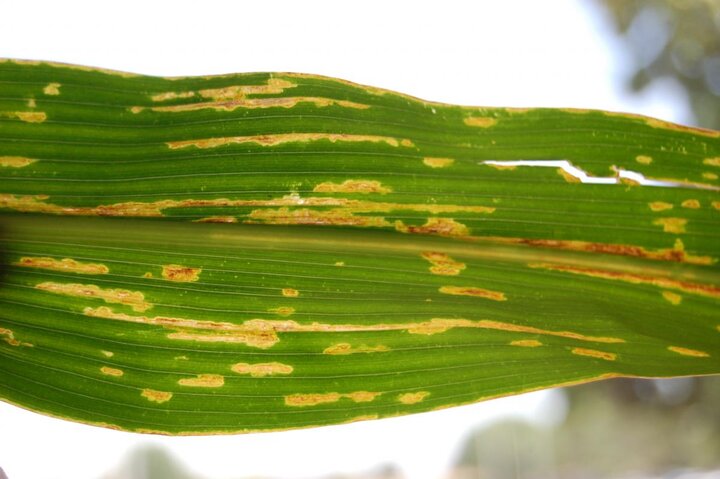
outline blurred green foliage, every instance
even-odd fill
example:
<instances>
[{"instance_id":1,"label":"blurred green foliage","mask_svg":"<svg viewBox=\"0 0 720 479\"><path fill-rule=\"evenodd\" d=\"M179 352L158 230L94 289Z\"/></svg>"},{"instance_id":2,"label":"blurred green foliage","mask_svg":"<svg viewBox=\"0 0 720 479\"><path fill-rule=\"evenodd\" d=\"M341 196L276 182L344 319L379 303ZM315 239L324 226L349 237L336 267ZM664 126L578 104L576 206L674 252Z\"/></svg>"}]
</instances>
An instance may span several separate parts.
<instances>
[{"instance_id":1,"label":"blurred green foliage","mask_svg":"<svg viewBox=\"0 0 720 479\"><path fill-rule=\"evenodd\" d=\"M656 79L673 78L685 87L698 125L709 128L720 129L720 0L596 0L608 9L617 31L622 34L631 64L631 74L627 81L634 91L641 91Z\"/></svg>"}]
</instances>

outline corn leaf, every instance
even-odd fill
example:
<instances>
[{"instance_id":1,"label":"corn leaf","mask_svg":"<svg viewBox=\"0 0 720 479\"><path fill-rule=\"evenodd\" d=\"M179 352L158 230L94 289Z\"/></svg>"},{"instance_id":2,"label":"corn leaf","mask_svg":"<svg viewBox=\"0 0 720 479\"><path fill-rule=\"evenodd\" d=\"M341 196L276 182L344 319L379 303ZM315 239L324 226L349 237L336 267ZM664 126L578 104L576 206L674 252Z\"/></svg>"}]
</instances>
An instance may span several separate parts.
<instances>
[{"instance_id":1,"label":"corn leaf","mask_svg":"<svg viewBox=\"0 0 720 479\"><path fill-rule=\"evenodd\" d=\"M287 73L163 79L52 63L3 60L0 69L0 399L49 415L124 430L170 434L217 434L307 427L425 411L538 389L615 377L666 377L720 373L720 240L720 132L690 128L632 115L586 110L477 108L439 104L331 78Z\"/></svg>"}]
</instances>

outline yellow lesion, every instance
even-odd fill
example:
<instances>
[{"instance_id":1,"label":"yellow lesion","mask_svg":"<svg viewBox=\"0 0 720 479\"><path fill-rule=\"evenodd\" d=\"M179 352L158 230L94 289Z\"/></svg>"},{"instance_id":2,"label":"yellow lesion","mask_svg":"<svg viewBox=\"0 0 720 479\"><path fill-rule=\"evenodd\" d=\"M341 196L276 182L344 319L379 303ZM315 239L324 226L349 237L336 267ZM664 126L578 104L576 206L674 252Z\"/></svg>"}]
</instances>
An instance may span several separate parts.
<instances>
[{"instance_id":1,"label":"yellow lesion","mask_svg":"<svg viewBox=\"0 0 720 479\"><path fill-rule=\"evenodd\" d=\"M182 378L178 380L178 384L182 386L193 387L212 388L216 388L224 386L224 376L217 374L200 374L195 377L187 378Z\"/></svg>"},{"instance_id":2,"label":"yellow lesion","mask_svg":"<svg viewBox=\"0 0 720 479\"><path fill-rule=\"evenodd\" d=\"M33 344L21 341L15 338L14 332L12 330L5 328L0 328L0 337L2 337L2 340L11 346L20 347L18 346L29 347L33 347Z\"/></svg>"},{"instance_id":3,"label":"yellow lesion","mask_svg":"<svg viewBox=\"0 0 720 479\"><path fill-rule=\"evenodd\" d=\"M581 183L581 179L573 175L565 170L561 168L557 168L559 169L556 169L557 174L561 176L566 182L571 183Z\"/></svg>"},{"instance_id":4,"label":"yellow lesion","mask_svg":"<svg viewBox=\"0 0 720 479\"><path fill-rule=\"evenodd\" d=\"M368 346L364 344L354 347L349 343L339 343L330 346L323 350L323 354L334 355L346 355L360 353L369 354L367 353L387 352L391 349L384 345Z\"/></svg>"},{"instance_id":5,"label":"yellow lesion","mask_svg":"<svg viewBox=\"0 0 720 479\"><path fill-rule=\"evenodd\" d=\"M649 208L653 211L656 212L668 210L673 208L673 204L665 202L659 201L654 202L648 203Z\"/></svg>"},{"instance_id":6,"label":"yellow lesion","mask_svg":"<svg viewBox=\"0 0 720 479\"><path fill-rule=\"evenodd\" d=\"M527 265L532 268L545 269L610 280L615 280L635 284L644 284L656 286L661 288L679 290L687 293L700 295L717 298L720 298L720 287L714 285L688 282L674 279L662 276L657 276L635 273L630 273L594 268L590 268L567 265L548 263L531 263Z\"/></svg>"},{"instance_id":7,"label":"yellow lesion","mask_svg":"<svg viewBox=\"0 0 720 479\"><path fill-rule=\"evenodd\" d=\"M504 293L477 287L461 286L443 286L438 289L442 294L469 296L493 300L494 301L506 301L507 299Z\"/></svg>"},{"instance_id":8,"label":"yellow lesion","mask_svg":"<svg viewBox=\"0 0 720 479\"><path fill-rule=\"evenodd\" d=\"M240 109L291 108L303 103L309 103L319 108L334 106L339 106L345 108L364 110L370 108L370 105L362 104L351 101L320 97L279 97L275 98L240 98L166 106L158 106L150 107L149 109L156 112L169 112L174 113L209 109L228 112ZM134 113L140 113L146 107L136 106L129 109Z\"/></svg>"},{"instance_id":9,"label":"yellow lesion","mask_svg":"<svg viewBox=\"0 0 720 479\"><path fill-rule=\"evenodd\" d=\"M649 156L645 155L637 155L635 159L638 163L642 164L647 165L651 164L653 162L653 158Z\"/></svg>"},{"instance_id":10,"label":"yellow lesion","mask_svg":"<svg viewBox=\"0 0 720 479\"><path fill-rule=\"evenodd\" d=\"M607 352L583 348L573 348L571 351L572 354L583 356L591 357L608 361L615 361L618 356L614 353Z\"/></svg>"},{"instance_id":11,"label":"yellow lesion","mask_svg":"<svg viewBox=\"0 0 720 479\"><path fill-rule=\"evenodd\" d=\"M342 183L325 182L317 184L314 188L312 192L333 193L354 193L369 194L373 193L382 194L386 194L392 192L392 188L382 185L378 180L347 180Z\"/></svg>"},{"instance_id":12,"label":"yellow lesion","mask_svg":"<svg viewBox=\"0 0 720 479\"><path fill-rule=\"evenodd\" d=\"M55 96L60 94L60 92L59 88L62 87L60 83L53 82L48 84L48 85L44 87L43 92L46 95Z\"/></svg>"},{"instance_id":13,"label":"yellow lesion","mask_svg":"<svg viewBox=\"0 0 720 479\"><path fill-rule=\"evenodd\" d=\"M14 118L24 122L31 123L41 123L47 120L47 115L45 112L33 111L15 111L13 112L0 112L0 116L6 116L4 117Z\"/></svg>"},{"instance_id":14,"label":"yellow lesion","mask_svg":"<svg viewBox=\"0 0 720 479\"><path fill-rule=\"evenodd\" d=\"M694 209L699 209L701 206L700 202L696 199L687 199L682 202L681 205L683 208Z\"/></svg>"},{"instance_id":15,"label":"yellow lesion","mask_svg":"<svg viewBox=\"0 0 720 479\"><path fill-rule=\"evenodd\" d=\"M268 313L269 312L280 315L281 316L289 316L295 313L295 309L292 307L287 307L282 307L272 308L268 309Z\"/></svg>"},{"instance_id":16,"label":"yellow lesion","mask_svg":"<svg viewBox=\"0 0 720 479\"><path fill-rule=\"evenodd\" d=\"M195 268L174 264L162 265L162 277L167 280L177 282L195 282L199 280L199 276L203 268Z\"/></svg>"},{"instance_id":17,"label":"yellow lesion","mask_svg":"<svg viewBox=\"0 0 720 479\"><path fill-rule=\"evenodd\" d=\"M288 375L292 373L294 369L292 365L285 364L278 362L270 362L266 363L258 363L254 364L246 363L238 363L231 366L232 371L238 374L249 375L252 377L259 378L275 375Z\"/></svg>"},{"instance_id":18,"label":"yellow lesion","mask_svg":"<svg viewBox=\"0 0 720 479\"><path fill-rule=\"evenodd\" d=\"M159 391L151 389L143 389L140 395L148 400L148 401L153 402L160 404L168 401L173 397L173 392Z\"/></svg>"},{"instance_id":19,"label":"yellow lesion","mask_svg":"<svg viewBox=\"0 0 720 479\"><path fill-rule=\"evenodd\" d=\"M16 156L0 156L0 167L16 168L20 168L25 167L31 164L36 162L37 160L24 157Z\"/></svg>"},{"instance_id":20,"label":"yellow lesion","mask_svg":"<svg viewBox=\"0 0 720 479\"><path fill-rule=\"evenodd\" d=\"M449 236L460 237L469 235L469 230L465 224L458 222L451 218L432 217L427 219L426 223L420 226L408 225L398 219L394 225L396 230L403 233L422 234L430 234L442 236ZM494 211L494 208L486 208L484 209Z\"/></svg>"},{"instance_id":21,"label":"yellow lesion","mask_svg":"<svg viewBox=\"0 0 720 479\"><path fill-rule=\"evenodd\" d=\"M281 133L277 134L268 134L245 136L221 137L202 139L172 141L165 144L171 149L177 149L189 147L204 149L234 144L244 144L251 143L270 147L290 143L305 143L319 141L328 141L332 143L343 142L360 142L383 143L393 147L414 147L413 143L409 140L377 135L362 135L339 133Z\"/></svg>"},{"instance_id":22,"label":"yellow lesion","mask_svg":"<svg viewBox=\"0 0 720 479\"><path fill-rule=\"evenodd\" d=\"M274 78L270 77L264 85L235 85L224 87L208 89L202 89L198 91L178 91L163 92L155 94L150 97L153 102L160 102L192 98L198 96L204 99L218 100L239 100L243 99L248 95L260 95L281 94L287 89L296 87L296 84L284 79Z\"/></svg>"},{"instance_id":23,"label":"yellow lesion","mask_svg":"<svg viewBox=\"0 0 720 479\"><path fill-rule=\"evenodd\" d=\"M432 168L443 168L447 167L452 166L455 160L450 158L430 157L426 157L422 160L424 164Z\"/></svg>"},{"instance_id":24,"label":"yellow lesion","mask_svg":"<svg viewBox=\"0 0 720 479\"><path fill-rule=\"evenodd\" d=\"M194 220L192 222L205 223L238 223L238 218L231 216L212 216Z\"/></svg>"},{"instance_id":25,"label":"yellow lesion","mask_svg":"<svg viewBox=\"0 0 720 479\"><path fill-rule=\"evenodd\" d=\"M440 252L426 251L421 254L422 257L431 263L431 265L429 269L431 273L438 275L443 275L454 276L460 274L460 272L467 267L464 263L456 261L446 254Z\"/></svg>"},{"instance_id":26,"label":"yellow lesion","mask_svg":"<svg viewBox=\"0 0 720 479\"><path fill-rule=\"evenodd\" d=\"M703 164L710 166L713 166L720 167L720 157L716 157L712 158L707 158L703 160Z\"/></svg>"},{"instance_id":27,"label":"yellow lesion","mask_svg":"<svg viewBox=\"0 0 720 479\"><path fill-rule=\"evenodd\" d=\"M669 346L667 349L678 354L686 356L695 357L701 358L710 357L710 354L706 352L687 348L675 346Z\"/></svg>"},{"instance_id":28,"label":"yellow lesion","mask_svg":"<svg viewBox=\"0 0 720 479\"><path fill-rule=\"evenodd\" d=\"M133 316L123 313L117 313L107 307L85 308L84 314L93 317L160 326L176 331L167 335L170 339L206 342L221 342L242 343L252 347L265 349L274 346L279 340L278 333L337 333L391 331L404 331L410 334L432 335L442 333L455 328L484 329L540 335L547 335L591 342L622 343L626 341L620 338L589 336L577 332L545 330L533 327L489 320L476 321L459 318L434 318L423 322L405 323L348 324L336 323L323 323L315 322L302 324L292 320L274 320L256 319L248 320L240 324L190 319L186 318Z\"/></svg>"},{"instance_id":29,"label":"yellow lesion","mask_svg":"<svg viewBox=\"0 0 720 479\"><path fill-rule=\"evenodd\" d=\"M101 299L107 303L117 303L129 306L135 311L139 312L143 312L152 307L152 304L146 302L143 293L138 291L131 291L124 289L105 289L101 288L96 285L90 285L71 283L44 282L36 285L35 288L41 290L57 294L83 298L96 298Z\"/></svg>"},{"instance_id":30,"label":"yellow lesion","mask_svg":"<svg viewBox=\"0 0 720 479\"><path fill-rule=\"evenodd\" d=\"M704 172L703 171L702 176L704 179L713 180L718 180L719 176L715 173L711 172Z\"/></svg>"},{"instance_id":31,"label":"yellow lesion","mask_svg":"<svg viewBox=\"0 0 720 479\"><path fill-rule=\"evenodd\" d=\"M301 294L300 293L297 289L291 288L284 288L280 291L284 297L297 297Z\"/></svg>"},{"instance_id":32,"label":"yellow lesion","mask_svg":"<svg viewBox=\"0 0 720 479\"><path fill-rule=\"evenodd\" d=\"M109 351L105 350L102 350L100 351L102 355L109 358L114 356L114 352Z\"/></svg>"},{"instance_id":33,"label":"yellow lesion","mask_svg":"<svg viewBox=\"0 0 720 479\"><path fill-rule=\"evenodd\" d=\"M423 401L426 397L430 395L430 392L426 391L418 391L420 392L408 393L404 393L397 396L397 400L401 403L406 405L410 405L418 403Z\"/></svg>"},{"instance_id":34,"label":"yellow lesion","mask_svg":"<svg viewBox=\"0 0 720 479\"><path fill-rule=\"evenodd\" d=\"M67 272L82 274L106 274L110 271L106 265L97 263L83 263L70 258L64 258L60 260L48 257L21 257L18 262L13 263L14 266L43 269L56 271Z\"/></svg>"},{"instance_id":35,"label":"yellow lesion","mask_svg":"<svg viewBox=\"0 0 720 479\"><path fill-rule=\"evenodd\" d=\"M374 201L329 197L304 197L294 194L272 199L231 200L227 198L172 200L168 199L151 202L128 202L90 207L62 206L45 202L49 198L45 195L25 196L18 196L10 194L0 194L0 208L6 208L22 212L69 215L104 216L162 217L164 209L177 208L210 207L283 207L299 206L306 207L339 207L329 211L328 216L346 216L356 213L407 211L425 212L433 214L456 212L490 214L496 211L494 207L467 205L378 202ZM295 213L288 209L281 209L289 216L313 215L313 213ZM259 213L251 213L251 217L264 215ZM273 216L272 212L267 215Z\"/></svg>"},{"instance_id":36,"label":"yellow lesion","mask_svg":"<svg viewBox=\"0 0 720 479\"><path fill-rule=\"evenodd\" d=\"M337 402L344 398L356 402L371 402L382 393L378 392L360 391L348 393L339 393L335 392L325 393L295 394L285 396L285 406L301 407L314 406L321 404Z\"/></svg>"},{"instance_id":37,"label":"yellow lesion","mask_svg":"<svg viewBox=\"0 0 720 479\"><path fill-rule=\"evenodd\" d=\"M720 201L713 201L711 204L712 207L717 210L720 210Z\"/></svg>"},{"instance_id":38,"label":"yellow lesion","mask_svg":"<svg viewBox=\"0 0 720 479\"><path fill-rule=\"evenodd\" d=\"M488 128L493 126L497 124L497 119L489 117L468 117L463 120L466 125L476 127L484 128Z\"/></svg>"},{"instance_id":39,"label":"yellow lesion","mask_svg":"<svg viewBox=\"0 0 720 479\"><path fill-rule=\"evenodd\" d=\"M669 291L662 291L662 294L663 298L669 302L674 305L679 305L682 301L682 296L676 293Z\"/></svg>"},{"instance_id":40,"label":"yellow lesion","mask_svg":"<svg viewBox=\"0 0 720 479\"><path fill-rule=\"evenodd\" d=\"M684 218L670 217L660 218L653 221L654 225L662 226L664 232L668 233L679 234L687 232L685 228L688 222L688 220Z\"/></svg>"},{"instance_id":41,"label":"yellow lesion","mask_svg":"<svg viewBox=\"0 0 720 479\"><path fill-rule=\"evenodd\" d=\"M532 348L541 346L544 344L543 343L537 340L531 339L526 339L524 340L518 340L512 341L511 340L510 345L514 346L523 347L528 347Z\"/></svg>"},{"instance_id":42,"label":"yellow lesion","mask_svg":"<svg viewBox=\"0 0 720 479\"><path fill-rule=\"evenodd\" d=\"M120 369L104 366L99 369L103 373L101 374L112 376L119 377L124 375L124 371L120 370Z\"/></svg>"}]
</instances>

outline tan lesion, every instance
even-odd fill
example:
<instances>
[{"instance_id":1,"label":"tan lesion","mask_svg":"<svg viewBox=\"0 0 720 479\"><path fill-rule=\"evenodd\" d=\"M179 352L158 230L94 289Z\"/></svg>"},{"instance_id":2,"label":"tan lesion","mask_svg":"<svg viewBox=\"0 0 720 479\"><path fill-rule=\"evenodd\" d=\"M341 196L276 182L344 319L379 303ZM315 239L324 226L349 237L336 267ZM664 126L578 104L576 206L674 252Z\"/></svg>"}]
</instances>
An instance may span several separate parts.
<instances>
[{"instance_id":1,"label":"tan lesion","mask_svg":"<svg viewBox=\"0 0 720 479\"><path fill-rule=\"evenodd\" d=\"M432 251L426 251L421 254L422 257L431 263L431 265L429 269L431 273L436 275L455 276L461 274L459 273L467 267L464 263L454 260L448 255L444 253Z\"/></svg>"},{"instance_id":2,"label":"tan lesion","mask_svg":"<svg viewBox=\"0 0 720 479\"><path fill-rule=\"evenodd\" d=\"M494 291L482 288L471 286L443 286L438 289L439 291L444 294L477 297L497 301L505 301L508 299L503 292Z\"/></svg>"},{"instance_id":3,"label":"tan lesion","mask_svg":"<svg viewBox=\"0 0 720 479\"><path fill-rule=\"evenodd\" d=\"M710 357L710 354L704 351L697 350L683 347L675 346L669 346L667 349L672 352L685 356L703 358Z\"/></svg>"},{"instance_id":4,"label":"tan lesion","mask_svg":"<svg viewBox=\"0 0 720 479\"><path fill-rule=\"evenodd\" d=\"M174 264L162 265L162 277L167 280L177 282L195 282L199 280L200 274L203 268L196 268Z\"/></svg>"},{"instance_id":5,"label":"tan lesion","mask_svg":"<svg viewBox=\"0 0 720 479\"><path fill-rule=\"evenodd\" d=\"M149 401L161 404L170 400L173 396L172 392L161 391L150 389L143 389L141 392L141 396L145 398Z\"/></svg>"},{"instance_id":6,"label":"tan lesion","mask_svg":"<svg viewBox=\"0 0 720 479\"><path fill-rule=\"evenodd\" d=\"M369 346L364 344L354 347L349 343L337 343L328 347L323 350L323 354L334 355L345 355L361 353L367 354L371 353L386 352L390 351L390 348L384 345Z\"/></svg>"},{"instance_id":7,"label":"tan lesion","mask_svg":"<svg viewBox=\"0 0 720 479\"><path fill-rule=\"evenodd\" d=\"M617 354L608 352L591 349L583 348L576 347L571 350L571 353L577 355L595 358L604 360L609 361L615 361L617 357Z\"/></svg>"},{"instance_id":8,"label":"tan lesion","mask_svg":"<svg viewBox=\"0 0 720 479\"><path fill-rule=\"evenodd\" d=\"M130 306L134 311L143 312L151 308L152 304L146 302L142 292L116 288L105 289L92 284L65 283L49 282L38 283L34 288L47 292L69 296L83 298L96 298L101 299L107 303L116 303Z\"/></svg>"},{"instance_id":9,"label":"tan lesion","mask_svg":"<svg viewBox=\"0 0 720 479\"><path fill-rule=\"evenodd\" d=\"M411 140L378 135L370 135L338 133L310 132L308 133L284 133L226 137L220 137L201 139L171 141L166 143L169 149L179 149L189 147L193 147L201 149L214 148L227 145L249 143L267 147L277 146L288 143L306 143L320 141L328 141L332 143L343 142L355 143L360 142L383 143L393 147L415 147Z\"/></svg>"},{"instance_id":10,"label":"tan lesion","mask_svg":"<svg viewBox=\"0 0 720 479\"><path fill-rule=\"evenodd\" d=\"M431 394L427 391L420 391L418 392L408 393L404 393L397 396L397 401L403 404L408 405L416 404L421 402Z\"/></svg>"},{"instance_id":11,"label":"tan lesion","mask_svg":"<svg viewBox=\"0 0 720 479\"><path fill-rule=\"evenodd\" d=\"M285 396L285 405L295 407L301 407L314 406L322 404L339 402L342 399L348 399L357 403L371 402L381 395L381 392L357 391L356 392L346 393L328 392L330 393L311 393L307 394L303 393L294 394Z\"/></svg>"},{"instance_id":12,"label":"tan lesion","mask_svg":"<svg viewBox=\"0 0 720 479\"><path fill-rule=\"evenodd\" d=\"M658 225L663 227L663 231L667 233L678 234L685 233L688 220L684 218L672 217L666 217L664 218L659 218L653 221L653 225Z\"/></svg>"},{"instance_id":13,"label":"tan lesion","mask_svg":"<svg viewBox=\"0 0 720 479\"><path fill-rule=\"evenodd\" d=\"M21 341L16 338L14 332L9 329L0 327L0 338L5 342L11 346L18 347L22 346L23 347L33 347L34 345L30 343Z\"/></svg>"},{"instance_id":14,"label":"tan lesion","mask_svg":"<svg viewBox=\"0 0 720 479\"><path fill-rule=\"evenodd\" d=\"M233 372L243 375L249 375L255 378L259 378L276 375L288 375L292 373L294 369L291 365L278 362L268 362L266 363L257 363L253 364L247 363L235 363L231 368Z\"/></svg>"},{"instance_id":15,"label":"tan lesion","mask_svg":"<svg viewBox=\"0 0 720 479\"><path fill-rule=\"evenodd\" d=\"M106 265L98 263L85 263L69 258L64 258L60 260L49 257L22 257L17 262L12 263L15 266L31 268L44 269L55 271L68 272L80 274L89 274L93 275L109 273L109 269Z\"/></svg>"},{"instance_id":16,"label":"tan lesion","mask_svg":"<svg viewBox=\"0 0 720 479\"><path fill-rule=\"evenodd\" d=\"M382 194L392 193L392 188L381 184L381 182L374 180L362 180L350 179L341 183L327 182L323 182L318 184L313 188L313 192L330 193L352 193L369 194L373 193Z\"/></svg>"},{"instance_id":17,"label":"tan lesion","mask_svg":"<svg viewBox=\"0 0 720 479\"><path fill-rule=\"evenodd\" d=\"M188 378L182 378L178 380L178 384L182 386L208 388L218 388L224 386L225 382L225 379L223 375L215 374L200 374L196 376Z\"/></svg>"}]
</instances>

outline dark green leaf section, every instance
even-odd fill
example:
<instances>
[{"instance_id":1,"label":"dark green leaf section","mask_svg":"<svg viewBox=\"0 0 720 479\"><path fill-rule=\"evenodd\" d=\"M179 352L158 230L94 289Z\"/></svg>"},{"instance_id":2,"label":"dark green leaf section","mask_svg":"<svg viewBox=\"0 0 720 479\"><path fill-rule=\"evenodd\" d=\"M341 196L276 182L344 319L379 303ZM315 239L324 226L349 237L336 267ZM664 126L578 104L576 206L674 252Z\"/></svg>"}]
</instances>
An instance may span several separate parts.
<instances>
[{"instance_id":1,"label":"dark green leaf section","mask_svg":"<svg viewBox=\"0 0 720 479\"><path fill-rule=\"evenodd\" d=\"M470 242L378 231L346 231L330 228L318 236L313 228L183 224L115 219L5 217L0 355L0 395L4 400L53 415L130 430L202 434L303 427L418 412L556 385L624 375L656 377L720 373L720 321L717 314L718 290L697 279L718 283L716 274L691 265L657 273L650 261L633 259L598 260L595 255L517 246L483 246ZM195 269L194 281L182 282L162 276L167 264ZM600 270L618 275L613 279L527 266L560 264L578 271ZM644 270L652 281L628 282L630 271ZM472 296L442 293L446 287L474 288ZM78 272L82 266L96 269L91 273ZM32 265L27 258L46 259Z\"/></svg>"},{"instance_id":2,"label":"dark green leaf section","mask_svg":"<svg viewBox=\"0 0 720 479\"><path fill-rule=\"evenodd\" d=\"M619 376L663 377L720 373L720 279L720 133L677 126L648 118L597 111L461 107L434 103L330 78L284 73L168 79L54 64L0 59L0 399L51 415L128 430L181 434L206 434L294 428L405 414L543 388ZM550 167L487 162L567 161L574 173ZM581 173L616 184L581 184ZM663 186L640 186L638 176L657 183Z\"/></svg>"}]
</instances>

